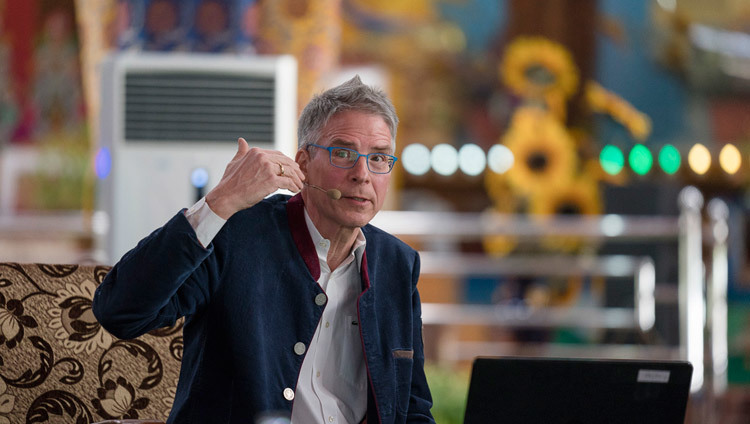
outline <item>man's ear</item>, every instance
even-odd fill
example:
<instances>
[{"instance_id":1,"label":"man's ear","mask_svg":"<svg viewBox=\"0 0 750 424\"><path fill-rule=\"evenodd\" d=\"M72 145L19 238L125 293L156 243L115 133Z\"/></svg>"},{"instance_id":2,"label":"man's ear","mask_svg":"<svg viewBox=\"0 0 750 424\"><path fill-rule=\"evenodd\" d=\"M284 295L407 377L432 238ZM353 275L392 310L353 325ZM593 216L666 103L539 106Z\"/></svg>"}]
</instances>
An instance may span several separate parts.
<instances>
[{"instance_id":1,"label":"man's ear","mask_svg":"<svg viewBox=\"0 0 750 424\"><path fill-rule=\"evenodd\" d=\"M304 148L298 150L295 156L295 160L299 166L301 171L307 176L307 165L310 159L309 152Z\"/></svg>"}]
</instances>

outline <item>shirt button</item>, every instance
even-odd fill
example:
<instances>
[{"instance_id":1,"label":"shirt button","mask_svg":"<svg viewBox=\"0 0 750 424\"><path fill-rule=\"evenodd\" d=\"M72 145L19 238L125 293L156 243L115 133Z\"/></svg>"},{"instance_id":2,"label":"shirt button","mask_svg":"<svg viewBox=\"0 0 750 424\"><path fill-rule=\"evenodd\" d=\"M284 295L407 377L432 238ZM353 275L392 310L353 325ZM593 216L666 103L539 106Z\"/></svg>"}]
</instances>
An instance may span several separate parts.
<instances>
[{"instance_id":1,"label":"shirt button","mask_svg":"<svg viewBox=\"0 0 750 424\"><path fill-rule=\"evenodd\" d=\"M305 344L301 342L297 342L294 346L294 351L297 355L301 355L305 353L306 349L306 348Z\"/></svg>"},{"instance_id":2,"label":"shirt button","mask_svg":"<svg viewBox=\"0 0 750 424\"><path fill-rule=\"evenodd\" d=\"M320 294L316 295L315 300L316 305L321 306L322 306L327 302L327 298L326 294L322 293L318 293Z\"/></svg>"},{"instance_id":3,"label":"shirt button","mask_svg":"<svg viewBox=\"0 0 750 424\"><path fill-rule=\"evenodd\" d=\"M328 328L330 324L331 323L327 322L325 324L325 328Z\"/></svg>"},{"instance_id":4,"label":"shirt button","mask_svg":"<svg viewBox=\"0 0 750 424\"><path fill-rule=\"evenodd\" d=\"M334 418L333 416L329 416L328 419L328 421L332 423L333 421L334 423Z\"/></svg>"},{"instance_id":5,"label":"shirt button","mask_svg":"<svg viewBox=\"0 0 750 424\"><path fill-rule=\"evenodd\" d=\"M316 371L316 377L320 377L321 372L320 374L319 370L317 373Z\"/></svg>"},{"instance_id":6,"label":"shirt button","mask_svg":"<svg viewBox=\"0 0 750 424\"><path fill-rule=\"evenodd\" d=\"M294 391L290 388L285 388L283 391L283 395L286 400L291 401L293 400L295 395Z\"/></svg>"}]
</instances>

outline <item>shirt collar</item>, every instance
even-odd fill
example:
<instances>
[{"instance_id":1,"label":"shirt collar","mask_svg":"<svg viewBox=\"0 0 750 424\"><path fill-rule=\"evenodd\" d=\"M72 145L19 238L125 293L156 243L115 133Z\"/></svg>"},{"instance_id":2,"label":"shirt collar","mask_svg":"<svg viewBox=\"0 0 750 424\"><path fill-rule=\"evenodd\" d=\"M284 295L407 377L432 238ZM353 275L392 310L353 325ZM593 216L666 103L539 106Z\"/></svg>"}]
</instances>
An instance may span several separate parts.
<instances>
[{"instance_id":1,"label":"shirt collar","mask_svg":"<svg viewBox=\"0 0 750 424\"><path fill-rule=\"evenodd\" d=\"M320 260L326 260L329 248L330 248L330 240L324 238L319 232L312 221L305 206L304 211L304 215L306 224L318 256ZM361 228L358 231L352 250L355 256L357 263L357 269L361 267L362 258L366 245L366 240Z\"/></svg>"}]
</instances>

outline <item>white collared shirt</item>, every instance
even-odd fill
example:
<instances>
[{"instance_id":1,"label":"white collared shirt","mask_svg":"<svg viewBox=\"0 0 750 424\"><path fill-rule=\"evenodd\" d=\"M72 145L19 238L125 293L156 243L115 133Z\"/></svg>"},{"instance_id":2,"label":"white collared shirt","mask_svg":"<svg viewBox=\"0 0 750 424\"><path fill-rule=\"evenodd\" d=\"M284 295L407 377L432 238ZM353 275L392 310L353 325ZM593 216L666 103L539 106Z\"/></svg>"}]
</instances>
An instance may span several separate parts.
<instances>
[{"instance_id":1,"label":"white collared shirt","mask_svg":"<svg viewBox=\"0 0 750 424\"><path fill-rule=\"evenodd\" d=\"M360 267L366 241L361 230L348 257L332 273L327 263L327 256L331 241L322 238L305 209L305 219L319 259L321 273L318 283L327 295L327 303L303 362L298 382L292 414L292 424L303 424L315 422L333 423L357 423L364 417L367 405L366 390L367 379L357 311L357 299L361 291L361 280Z\"/></svg>"},{"instance_id":2,"label":"white collared shirt","mask_svg":"<svg viewBox=\"0 0 750 424\"><path fill-rule=\"evenodd\" d=\"M322 238L305 209L305 220L319 259L321 273L317 282L326 294L327 303L310 344L307 348L297 383L292 413L292 423L303 424L316 422L329 423L358 423L365 415L367 404L367 377L360 335L356 301L361 291L361 278L360 269L366 242L361 229L348 257L332 273L327 263L327 256L331 241ZM186 211L186 216L203 246L208 246L226 221L213 212L203 198L202 199Z\"/></svg>"}]
</instances>

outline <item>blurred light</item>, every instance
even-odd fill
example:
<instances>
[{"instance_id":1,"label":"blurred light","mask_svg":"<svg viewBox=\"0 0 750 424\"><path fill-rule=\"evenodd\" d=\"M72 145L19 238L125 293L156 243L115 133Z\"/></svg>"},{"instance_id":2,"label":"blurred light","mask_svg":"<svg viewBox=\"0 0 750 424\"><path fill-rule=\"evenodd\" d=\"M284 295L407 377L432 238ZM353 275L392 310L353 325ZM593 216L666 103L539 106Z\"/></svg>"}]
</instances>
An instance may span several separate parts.
<instances>
[{"instance_id":1,"label":"blurred light","mask_svg":"<svg viewBox=\"0 0 750 424\"><path fill-rule=\"evenodd\" d=\"M674 12L676 9L676 0L657 0L658 5L668 12Z\"/></svg>"},{"instance_id":2,"label":"blurred light","mask_svg":"<svg viewBox=\"0 0 750 424\"><path fill-rule=\"evenodd\" d=\"M618 236L622 234L625 228L625 224L624 220L620 215L612 214L608 214L602 218L600 225L601 225L601 230L604 235L610 237L614 237Z\"/></svg>"},{"instance_id":3,"label":"blurred light","mask_svg":"<svg viewBox=\"0 0 750 424\"><path fill-rule=\"evenodd\" d=\"M419 143L415 143L406 146L403 150L401 156L403 167L409 173L415 175L424 175L430 170L430 150L425 146Z\"/></svg>"},{"instance_id":4,"label":"blurred light","mask_svg":"<svg viewBox=\"0 0 750 424\"><path fill-rule=\"evenodd\" d=\"M742 161L741 155L738 149L732 144L726 144L721 150L719 156L719 162L722 169L727 173L731 175L735 174L739 169L741 165Z\"/></svg>"},{"instance_id":5,"label":"blurred light","mask_svg":"<svg viewBox=\"0 0 750 424\"><path fill-rule=\"evenodd\" d=\"M109 149L105 147L101 147L97 152L95 156L95 173L99 179L105 179L109 174L111 170L111 155Z\"/></svg>"},{"instance_id":6,"label":"blurred light","mask_svg":"<svg viewBox=\"0 0 750 424\"><path fill-rule=\"evenodd\" d=\"M695 46L703 50L722 54L729 57L742 58L750 58L750 34L739 31L726 30L701 24L691 24L688 29L688 36Z\"/></svg>"},{"instance_id":7,"label":"blurred light","mask_svg":"<svg viewBox=\"0 0 750 424\"><path fill-rule=\"evenodd\" d=\"M468 175L473 176L481 174L485 169L487 160L484 151L477 144L466 144L459 149L458 154L458 160L461 171Z\"/></svg>"},{"instance_id":8,"label":"blurred light","mask_svg":"<svg viewBox=\"0 0 750 424\"><path fill-rule=\"evenodd\" d=\"M466 48L466 37L460 27L451 23L443 23L439 28L437 32L439 45L446 51L452 53L456 53L462 51ZM432 44L435 44L435 39L431 40Z\"/></svg>"},{"instance_id":9,"label":"blurred light","mask_svg":"<svg viewBox=\"0 0 750 424\"><path fill-rule=\"evenodd\" d=\"M600 165L604 171L611 175L616 175L621 171L624 165L624 157L620 149L612 145L606 145L600 153Z\"/></svg>"},{"instance_id":10,"label":"blurred light","mask_svg":"<svg viewBox=\"0 0 750 424\"><path fill-rule=\"evenodd\" d=\"M699 143L694 145L690 150L688 154L688 163L691 169L697 174L702 175L707 172L711 165L711 156L709 151L706 147Z\"/></svg>"},{"instance_id":11,"label":"blurred light","mask_svg":"<svg viewBox=\"0 0 750 424\"><path fill-rule=\"evenodd\" d=\"M201 188L205 187L208 182L209 176L207 170L204 168L200 167L196 168L191 172L190 179L192 185L197 188Z\"/></svg>"},{"instance_id":12,"label":"blurred light","mask_svg":"<svg viewBox=\"0 0 750 424\"><path fill-rule=\"evenodd\" d=\"M649 172L653 164L653 158L649 150L645 146L638 144L633 147L629 154L628 160L631 168L637 175L644 175Z\"/></svg>"},{"instance_id":13,"label":"blurred light","mask_svg":"<svg viewBox=\"0 0 750 424\"><path fill-rule=\"evenodd\" d=\"M431 158L432 169L439 174L445 176L449 176L455 173L458 168L458 155L456 149L451 145L442 143L437 145L432 149Z\"/></svg>"},{"instance_id":14,"label":"blurred light","mask_svg":"<svg viewBox=\"0 0 750 424\"><path fill-rule=\"evenodd\" d=\"M662 170L666 173L670 175L674 174L679 168L681 164L681 157L679 151L673 146L668 144L663 146L659 153L658 158L658 162Z\"/></svg>"},{"instance_id":15,"label":"blurred light","mask_svg":"<svg viewBox=\"0 0 750 424\"><path fill-rule=\"evenodd\" d=\"M496 144L489 149L488 156L488 165L493 172L500 174L507 172L513 165L514 161L513 153L505 145Z\"/></svg>"}]
</instances>

